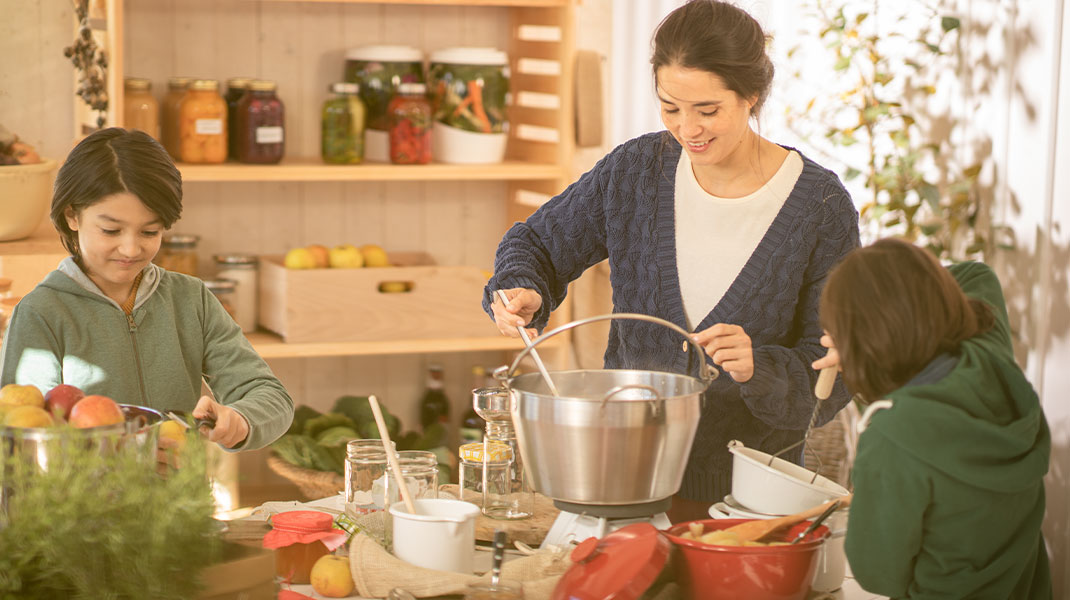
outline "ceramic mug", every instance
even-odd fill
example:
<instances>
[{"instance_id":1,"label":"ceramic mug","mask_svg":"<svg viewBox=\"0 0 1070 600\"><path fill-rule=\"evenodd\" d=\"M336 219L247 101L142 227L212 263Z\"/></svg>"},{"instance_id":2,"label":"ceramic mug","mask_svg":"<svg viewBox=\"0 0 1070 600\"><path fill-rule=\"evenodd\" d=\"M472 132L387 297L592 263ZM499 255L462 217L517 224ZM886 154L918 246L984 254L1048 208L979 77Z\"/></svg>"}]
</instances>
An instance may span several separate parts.
<instances>
[{"instance_id":1,"label":"ceramic mug","mask_svg":"<svg viewBox=\"0 0 1070 600\"><path fill-rule=\"evenodd\" d=\"M389 511L392 516L393 528L393 553L401 560L420 567L437 570L472 574L474 569L475 523L480 510L478 506L464 501L440 498L413 500L418 514L409 513L403 501L391 505Z\"/></svg>"}]
</instances>

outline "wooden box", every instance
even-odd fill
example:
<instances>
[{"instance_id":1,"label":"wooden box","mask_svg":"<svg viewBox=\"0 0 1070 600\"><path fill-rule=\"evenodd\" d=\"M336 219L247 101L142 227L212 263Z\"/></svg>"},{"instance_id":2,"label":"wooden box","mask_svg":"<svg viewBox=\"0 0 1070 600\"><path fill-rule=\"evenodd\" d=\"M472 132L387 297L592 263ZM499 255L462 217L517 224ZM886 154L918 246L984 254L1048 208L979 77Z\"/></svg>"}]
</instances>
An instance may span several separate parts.
<instances>
[{"instance_id":1,"label":"wooden box","mask_svg":"<svg viewBox=\"0 0 1070 600\"><path fill-rule=\"evenodd\" d=\"M484 272L473 266L438 266L426 253L389 253L391 267L344 269L286 269L280 256L261 256L259 266L259 324L278 334L287 342L357 342L481 337L499 336L498 330L481 307L482 291L487 278ZM383 291L391 286L404 288L399 292Z\"/></svg>"}]
</instances>

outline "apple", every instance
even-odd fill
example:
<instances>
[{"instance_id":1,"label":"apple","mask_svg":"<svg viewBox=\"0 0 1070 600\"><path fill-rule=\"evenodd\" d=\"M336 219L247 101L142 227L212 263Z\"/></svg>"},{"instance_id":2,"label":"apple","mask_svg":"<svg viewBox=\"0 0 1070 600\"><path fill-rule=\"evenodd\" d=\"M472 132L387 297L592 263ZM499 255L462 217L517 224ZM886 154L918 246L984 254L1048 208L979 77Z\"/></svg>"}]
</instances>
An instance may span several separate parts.
<instances>
[{"instance_id":1,"label":"apple","mask_svg":"<svg viewBox=\"0 0 1070 600\"><path fill-rule=\"evenodd\" d=\"M115 401L105 396L91 395L85 397L73 406L68 422L76 428L88 428L122 423L125 419L121 409Z\"/></svg>"},{"instance_id":2,"label":"apple","mask_svg":"<svg viewBox=\"0 0 1070 600\"><path fill-rule=\"evenodd\" d=\"M16 406L25 405L43 408L45 404L45 400L43 395L37 387L33 385L22 385L13 383L3 386L0 390L0 404L4 404Z\"/></svg>"},{"instance_id":3,"label":"apple","mask_svg":"<svg viewBox=\"0 0 1070 600\"><path fill-rule=\"evenodd\" d=\"M323 596L334 598L341 598L350 595L355 587L350 570L350 565L347 557L328 554L321 557L314 563L310 573L310 581L314 591Z\"/></svg>"},{"instance_id":4,"label":"apple","mask_svg":"<svg viewBox=\"0 0 1070 600\"><path fill-rule=\"evenodd\" d=\"M306 247L306 248L313 256L315 263L315 268L326 268L330 266L329 261L329 251L327 247L319 244L314 244Z\"/></svg>"},{"instance_id":5,"label":"apple","mask_svg":"<svg viewBox=\"0 0 1070 600\"><path fill-rule=\"evenodd\" d=\"M331 248L329 252L329 259L330 267L335 268L360 268L365 264L360 250L351 244L343 244Z\"/></svg>"},{"instance_id":6,"label":"apple","mask_svg":"<svg viewBox=\"0 0 1070 600\"><path fill-rule=\"evenodd\" d=\"M316 260L312 252L306 248L294 248L288 251L284 258L284 267L291 269L311 269L316 267Z\"/></svg>"},{"instance_id":7,"label":"apple","mask_svg":"<svg viewBox=\"0 0 1070 600\"><path fill-rule=\"evenodd\" d=\"M366 267L388 267L390 264L386 251L380 246L373 244L365 244L360 248L364 261Z\"/></svg>"},{"instance_id":8,"label":"apple","mask_svg":"<svg viewBox=\"0 0 1070 600\"><path fill-rule=\"evenodd\" d=\"M29 405L20 405L12 407L6 411L3 423L7 427L30 428L48 427L54 424L52 416L46 411L40 407Z\"/></svg>"},{"instance_id":9,"label":"apple","mask_svg":"<svg viewBox=\"0 0 1070 600\"><path fill-rule=\"evenodd\" d=\"M44 397L46 410L58 418L67 419L74 405L86 396L84 392L75 386L67 384L59 384L47 392Z\"/></svg>"}]
</instances>

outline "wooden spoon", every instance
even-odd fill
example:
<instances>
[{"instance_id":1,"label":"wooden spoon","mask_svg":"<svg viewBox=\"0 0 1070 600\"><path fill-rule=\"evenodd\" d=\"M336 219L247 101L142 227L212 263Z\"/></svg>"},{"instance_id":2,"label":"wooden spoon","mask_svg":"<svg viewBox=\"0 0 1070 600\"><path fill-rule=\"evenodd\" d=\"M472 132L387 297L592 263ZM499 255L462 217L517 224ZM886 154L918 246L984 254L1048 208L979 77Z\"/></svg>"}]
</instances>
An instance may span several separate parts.
<instances>
[{"instance_id":1,"label":"wooden spoon","mask_svg":"<svg viewBox=\"0 0 1070 600\"><path fill-rule=\"evenodd\" d=\"M821 515L833 502L840 502L840 508L848 507L853 497L852 493L807 510L794 514L771 519L748 521L723 530L723 531L735 533L741 542L752 541L757 541L777 531L794 525L803 521Z\"/></svg>"}]
</instances>

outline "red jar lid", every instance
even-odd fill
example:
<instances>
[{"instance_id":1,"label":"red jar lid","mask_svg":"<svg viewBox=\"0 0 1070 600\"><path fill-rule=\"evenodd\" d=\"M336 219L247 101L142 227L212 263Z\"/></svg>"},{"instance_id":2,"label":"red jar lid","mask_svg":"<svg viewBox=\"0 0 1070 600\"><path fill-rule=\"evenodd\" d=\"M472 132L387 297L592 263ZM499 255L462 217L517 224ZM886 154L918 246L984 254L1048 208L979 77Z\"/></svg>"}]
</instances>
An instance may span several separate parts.
<instances>
[{"instance_id":1,"label":"red jar lid","mask_svg":"<svg viewBox=\"0 0 1070 600\"><path fill-rule=\"evenodd\" d=\"M552 596L552 600L637 600L652 585L667 564L672 547L672 542L649 523L636 523L617 530L600 539L589 538L577 546L570 555L573 564L556 585Z\"/></svg>"},{"instance_id":2,"label":"red jar lid","mask_svg":"<svg viewBox=\"0 0 1070 600\"><path fill-rule=\"evenodd\" d=\"M263 537L263 547L271 549L287 546L297 543L309 543L321 540L331 550L342 544L347 536L345 531L333 527L333 515L317 511L289 511L272 515L271 520L273 529Z\"/></svg>"}]
</instances>

